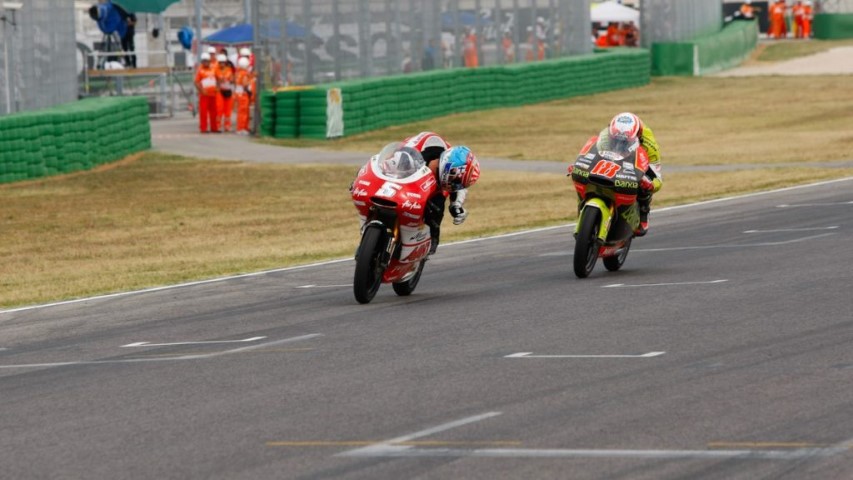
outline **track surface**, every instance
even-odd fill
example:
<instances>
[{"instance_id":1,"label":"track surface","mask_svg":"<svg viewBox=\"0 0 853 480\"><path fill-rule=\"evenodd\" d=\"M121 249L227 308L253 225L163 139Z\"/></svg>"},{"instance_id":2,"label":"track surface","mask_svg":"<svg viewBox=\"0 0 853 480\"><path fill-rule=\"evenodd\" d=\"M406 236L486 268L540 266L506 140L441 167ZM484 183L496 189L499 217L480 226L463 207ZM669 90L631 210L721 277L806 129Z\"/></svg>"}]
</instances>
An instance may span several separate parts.
<instances>
[{"instance_id":1,"label":"track surface","mask_svg":"<svg viewBox=\"0 0 853 480\"><path fill-rule=\"evenodd\" d=\"M599 264L589 279L577 280L571 272L571 230L566 227L442 247L430 263L414 296L399 299L385 286L371 305L357 306L351 292L352 261L203 284L0 314L0 432L2 478L342 478L803 479L853 479L853 327L850 262L853 257L853 181L849 180L653 213L651 235L637 240L622 272L609 273Z\"/></svg>"}]
</instances>

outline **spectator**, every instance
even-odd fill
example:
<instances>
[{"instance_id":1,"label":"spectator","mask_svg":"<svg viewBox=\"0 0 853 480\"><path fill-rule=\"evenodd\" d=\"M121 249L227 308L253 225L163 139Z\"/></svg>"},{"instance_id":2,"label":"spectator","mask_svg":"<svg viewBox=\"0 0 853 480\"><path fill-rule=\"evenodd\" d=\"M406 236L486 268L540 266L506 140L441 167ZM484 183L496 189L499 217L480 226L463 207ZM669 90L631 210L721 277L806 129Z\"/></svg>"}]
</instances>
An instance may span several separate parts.
<instances>
[{"instance_id":1,"label":"spectator","mask_svg":"<svg viewBox=\"0 0 853 480\"><path fill-rule=\"evenodd\" d=\"M738 13L735 15L740 18L746 20L754 20L754 9L752 5L752 0L745 0L741 6Z\"/></svg>"},{"instance_id":2,"label":"spectator","mask_svg":"<svg viewBox=\"0 0 853 480\"><path fill-rule=\"evenodd\" d=\"M636 26L633 21L629 21L624 27L624 45L630 47L639 47L639 32Z\"/></svg>"},{"instance_id":3,"label":"spectator","mask_svg":"<svg viewBox=\"0 0 853 480\"><path fill-rule=\"evenodd\" d=\"M436 57L438 53L438 49L437 40L433 38L429 40L429 41L424 51L421 67L423 71L433 70L436 66Z\"/></svg>"},{"instance_id":4,"label":"spectator","mask_svg":"<svg viewBox=\"0 0 853 480\"><path fill-rule=\"evenodd\" d=\"M475 32L472 27L466 27L466 31L463 40L463 54L464 66L473 68L478 66L477 39Z\"/></svg>"},{"instance_id":5,"label":"spectator","mask_svg":"<svg viewBox=\"0 0 853 480\"><path fill-rule=\"evenodd\" d=\"M504 58L504 63L509 64L514 63L515 59L515 48L513 43L512 36L511 32L508 30L504 32L502 42L502 47Z\"/></svg>"}]
</instances>

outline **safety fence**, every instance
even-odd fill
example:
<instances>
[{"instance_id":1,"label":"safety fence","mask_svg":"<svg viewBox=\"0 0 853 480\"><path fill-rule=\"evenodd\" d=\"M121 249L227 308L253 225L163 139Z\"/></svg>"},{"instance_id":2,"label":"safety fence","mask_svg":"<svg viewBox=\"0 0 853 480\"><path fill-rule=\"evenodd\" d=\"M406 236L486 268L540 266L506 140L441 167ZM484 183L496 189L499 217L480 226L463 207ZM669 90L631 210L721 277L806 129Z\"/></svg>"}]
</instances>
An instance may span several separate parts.
<instances>
[{"instance_id":1,"label":"safety fence","mask_svg":"<svg viewBox=\"0 0 853 480\"><path fill-rule=\"evenodd\" d=\"M737 21L729 24L717 33L697 37L689 41L665 43L655 43L652 47L652 75L678 75L695 76L712 73L735 66L748 56L758 43L758 24L754 21Z\"/></svg>"},{"instance_id":2,"label":"safety fence","mask_svg":"<svg viewBox=\"0 0 853 480\"><path fill-rule=\"evenodd\" d=\"M647 49L611 49L606 52L531 63L479 68L435 71L335 83L312 89L280 91L262 100L262 133L279 138L329 138L352 135L389 126L417 121L454 113L521 105L644 85L650 82L650 54Z\"/></svg>"},{"instance_id":3,"label":"safety fence","mask_svg":"<svg viewBox=\"0 0 853 480\"><path fill-rule=\"evenodd\" d=\"M5 183L88 169L120 159L130 154L151 148L151 139L147 100L143 97L111 97L107 98L88 99L60 105L49 109L21 113L0 117L0 183Z\"/></svg>"},{"instance_id":4,"label":"safety fence","mask_svg":"<svg viewBox=\"0 0 853 480\"><path fill-rule=\"evenodd\" d=\"M853 13L849 13L843 14L840 13L836 14L817 14L814 18L814 37L818 39L828 40L833 39L844 39L853 38Z\"/></svg>"}]
</instances>

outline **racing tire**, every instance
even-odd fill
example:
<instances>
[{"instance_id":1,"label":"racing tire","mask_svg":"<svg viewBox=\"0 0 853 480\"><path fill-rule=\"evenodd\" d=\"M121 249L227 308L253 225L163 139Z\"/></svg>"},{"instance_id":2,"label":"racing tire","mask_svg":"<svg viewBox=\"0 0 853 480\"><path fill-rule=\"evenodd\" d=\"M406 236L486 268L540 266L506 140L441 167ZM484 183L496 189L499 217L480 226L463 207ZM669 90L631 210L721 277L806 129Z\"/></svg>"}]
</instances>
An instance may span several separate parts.
<instances>
[{"instance_id":1,"label":"racing tire","mask_svg":"<svg viewBox=\"0 0 853 480\"><path fill-rule=\"evenodd\" d=\"M382 263L382 257L384 253L383 231L377 227L368 227L364 233L357 254L353 285L355 299L362 304L367 304L374 298L382 282L384 267Z\"/></svg>"},{"instance_id":2,"label":"racing tire","mask_svg":"<svg viewBox=\"0 0 853 480\"><path fill-rule=\"evenodd\" d=\"M392 287L395 293L399 296L408 296L414 291L420 279L422 273L425 266L426 260L422 260L419 264L418 269L414 276L408 280L403 282L397 282L392 284Z\"/></svg>"},{"instance_id":3,"label":"racing tire","mask_svg":"<svg viewBox=\"0 0 853 480\"><path fill-rule=\"evenodd\" d=\"M626 243L624 248L619 254L603 258L603 263L605 267L609 271L614 272L619 270L624 263L626 259L633 239L629 239Z\"/></svg>"},{"instance_id":4,"label":"racing tire","mask_svg":"<svg viewBox=\"0 0 853 480\"><path fill-rule=\"evenodd\" d=\"M598 258L598 245L597 241L601 212L596 208L588 208L582 212L581 221L581 227L576 239L573 261L574 273L579 278L587 278L592 271Z\"/></svg>"}]
</instances>

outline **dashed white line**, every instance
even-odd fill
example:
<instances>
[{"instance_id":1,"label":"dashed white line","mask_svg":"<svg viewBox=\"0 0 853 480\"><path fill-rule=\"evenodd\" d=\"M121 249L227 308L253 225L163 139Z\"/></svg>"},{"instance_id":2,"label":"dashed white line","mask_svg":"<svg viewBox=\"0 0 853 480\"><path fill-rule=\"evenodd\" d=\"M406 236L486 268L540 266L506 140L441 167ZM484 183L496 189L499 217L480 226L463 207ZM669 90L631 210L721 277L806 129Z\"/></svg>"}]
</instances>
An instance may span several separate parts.
<instances>
[{"instance_id":1,"label":"dashed white line","mask_svg":"<svg viewBox=\"0 0 853 480\"><path fill-rule=\"evenodd\" d=\"M649 358L663 355L667 352L660 351L655 352L650 352L642 354L619 354L583 355L574 355L570 354L564 355L533 355L533 352L521 352L507 355L503 358Z\"/></svg>"},{"instance_id":2,"label":"dashed white line","mask_svg":"<svg viewBox=\"0 0 853 480\"><path fill-rule=\"evenodd\" d=\"M784 208L807 207L817 207L828 206L849 205L853 204L853 201L847 201L843 202L837 202L815 203L791 204L783 204L777 205L777 208Z\"/></svg>"},{"instance_id":3,"label":"dashed white line","mask_svg":"<svg viewBox=\"0 0 853 480\"><path fill-rule=\"evenodd\" d=\"M161 343L137 342L120 346L123 348L130 347L151 347L170 346L193 345L219 344L232 343L242 343L251 342L267 338L266 336L259 336L237 340L204 341L191 341L183 342Z\"/></svg>"},{"instance_id":4,"label":"dashed white line","mask_svg":"<svg viewBox=\"0 0 853 480\"><path fill-rule=\"evenodd\" d=\"M340 288L349 287L353 286L351 284L341 285L322 285L308 284L310 285L305 285L294 287L297 288L303 289L316 288Z\"/></svg>"},{"instance_id":5,"label":"dashed white line","mask_svg":"<svg viewBox=\"0 0 853 480\"><path fill-rule=\"evenodd\" d=\"M160 362L193 360L206 359L268 347L282 344L311 339L317 337L322 336L322 334L310 334L243 347L205 354L183 355L168 357L125 358L109 360L77 361L23 364L0 365L0 369L33 368L45 368L67 366L112 364L131 363Z\"/></svg>"},{"instance_id":6,"label":"dashed white line","mask_svg":"<svg viewBox=\"0 0 853 480\"><path fill-rule=\"evenodd\" d=\"M744 234L761 233L772 233L795 232L806 231L825 230L829 230L838 229L840 226L829 226L827 227L805 228L772 229L770 230L747 230L743 232Z\"/></svg>"},{"instance_id":7,"label":"dashed white line","mask_svg":"<svg viewBox=\"0 0 853 480\"><path fill-rule=\"evenodd\" d=\"M694 285L711 284L717 284L729 281L726 279L717 279L719 280L705 281L679 282L665 283L643 284L615 284L605 285L601 288L622 288L645 287L668 286Z\"/></svg>"}]
</instances>

